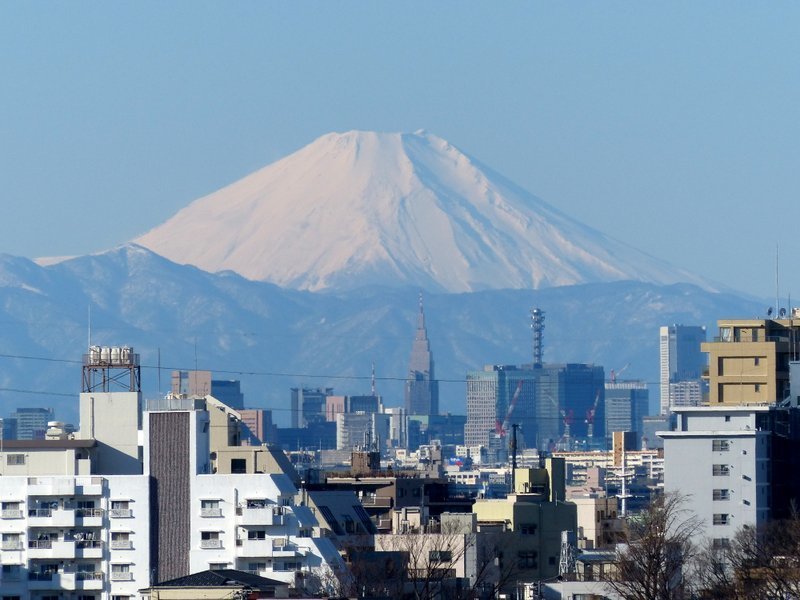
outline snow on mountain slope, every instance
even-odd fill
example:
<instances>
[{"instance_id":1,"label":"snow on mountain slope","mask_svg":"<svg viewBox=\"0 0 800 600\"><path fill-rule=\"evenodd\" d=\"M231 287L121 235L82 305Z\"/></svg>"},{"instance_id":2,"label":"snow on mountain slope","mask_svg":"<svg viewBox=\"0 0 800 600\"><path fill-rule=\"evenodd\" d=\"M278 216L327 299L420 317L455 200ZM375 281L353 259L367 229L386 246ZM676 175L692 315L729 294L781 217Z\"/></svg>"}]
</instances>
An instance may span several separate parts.
<instances>
[{"instance_id":1,"label":"snow on mountain slope","mask_svg":"<svg viewBox=\"0 0 800 600\"><path fill-rule=\"evenodd\" d=\"M409 134L357 132L327 134L302 149L210 195L193 202L164 223L134 241L178 263L191 264L212 272L230 269L250 279L269 281L284 287L316 291L352 289L367 285L416 286L431 290L461 292L488 289L532 289L592 282L635 280L664 284L686 281L707 287L709 283L581 224L466 155L442 139L424 132Z\"/></svg>"}]
</instances>

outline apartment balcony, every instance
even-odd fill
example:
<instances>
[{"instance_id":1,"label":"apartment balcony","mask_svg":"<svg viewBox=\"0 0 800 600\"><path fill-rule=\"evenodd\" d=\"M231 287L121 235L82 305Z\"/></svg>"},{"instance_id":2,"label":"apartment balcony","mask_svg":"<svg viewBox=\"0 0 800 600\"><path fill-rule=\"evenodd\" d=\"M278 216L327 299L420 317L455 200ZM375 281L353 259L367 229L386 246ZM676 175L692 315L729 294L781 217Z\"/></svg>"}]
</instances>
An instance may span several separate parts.
<instances>
[{"instance_id":1,"label":"apartment balcony","mask_svg":"<svg viewBox=\"0 0 800 600\"><path fill-rule=\"evenodd\" d=\"M5 519L22 519L24 516L24 512L19 509L8 509L0 511L0 518Z\"/></svg>"},{"instance_id":2,"label":"apartment balcony","mask_svg":"<svg viewBox=\"0 0 800 600\"><path fill-rule=\"evenodd\" d=\"M76 488L76 494L84 496L101 496L103 492L103 477L83 477L77 479Z\"/></svg>"},{"instance_id":3,"label":"apartment balcony","mask_svg":"<svg viewBox=\"0 0 800 600\"><path fill-rule=\"evenodd\" d=\"M114 519L121 518L133 518L133 513L132 509L127 509L115 508L117 509L111 508L108 512L109 517Z\"/></svg>"},{"instance_id":4,"label":"apartment balcony","mask_svg":"<svg viewBox=\"0 0 800 600\"><path fill-rule=\"evenodd\" d=\"M75 542L76 556L78 558L92 558L99 559L103 558L103 541L99 540L78 540Z\"/></svg>"},{"instance_id":5,"label":"apartment balcony","mask_svg":"<svg viewBox=\"0 0 800 600\"><path fill-rule=\"evenodd\" d=\"M97 508L80 508L75 510L75 519L77 524L87 527L102 527L103 523L104 510Z\"/></svg>"},{"instance_id":6,"label":"apartment balcony","mask_svg":"<svg viewBox=\"0 0 800 600\"><path fill-rule=\"evenodd\" d=\"M68 497L75 496L75 479L70 477L57 478L55 477L28 477L27 481L28 485L27 496L51 496Z\"/></svg>"},{"instance_id":7,"label":"apartment balcony","mask_svg":"<svg viewBox=\"0 0 800 600\"><path fill-rule=\"evenodd\" d=\"M200 516L204 518L217 518L223 516L221 508L202 508L201 511Z\"/></svg>"},{"instance_id":8,"label":"apartment balcony","mask_svg":"<svg viewBox=\"0 0 800 600\"><path fill-rule=\"evenodd\" d=\"M30 540L28 543L28 551L27 555L28 559L46 559L69 560L76 558L76 549L74 540Z\"/></svg>"},{"instance_id":9,"label":"apartment balcony","mask_svg":"<svg viewBox=\"0 0 800 600\"><path fill-rule=\"evenodd\" d=\"M283 507L271 505L260 507L239 507L237 510L238 520L238 524L242 526L281 526L285 524L285 515L286 509Z\"/></svg>"},{"instance_id":10,"label":"apartment balcony","mask_svg":"<svg viewBox=\"0 0 800 600\"><path fill-rule=\"evenodd\" d=\"M200 549L222 549L223 547L221 539L204 539L200 541Z\"/></svg>"},{"instance_id":11,"label":"apartment balcony","mask_svg":"<svg viewBox=\"0 0 800 600\"><path fill-rule=\"evenodd\" d=\"M0 550L5 551L18 551L23 550L24 546L22 542L17 540L17 541L7 540L0 542Z\"/></svg>"},{"instance_id":12,"label":"apartment balcony","mask_svg":"<svg viewBox=\"0 0 800 600\"><path fill-rule=\"evenodd\" d=\"M32 508L28 510L28 523L29 527L75 527L75 511L71 509L52 508Z\"/></svg>"},{"instance_id":13,"label":"apartment balcony","mask_svg":"<svg viewBox=\"0 0 800 600\"><path fill-rule=\"evenodd\" d=\"M274 545L274 539L269 538L262 540L252 540L246 539L237 541L237 556L245 558L291 558L303 556L307 553L305 548L299 548L293 544L286 544L279 546Z\"/></svg>"},{"instance_id":14,"label":"apartment balcony","mask_svg":"<svg viewBox=\"0 0 800 600\"><path fill-rule=\"evenodd\" d=\"M133 573L128 571L112 572L110 575L110 581L133 581Z\"/></svg>"},{"instance_id":15,"label":"apartment balcony","mask_svg":"<svg viewBox=\"0 0 800 600\"><path fill-rule=\"evenodd\" d=\"M104 577L102 572L91 572L82 571L74 573L74 589L81 590L103 590Z\"/></svg>"},{"instance_id":16,"label":"apartment balcony","mask_svg":"<svg viewBox=\"0 0 800 600\"><path fill-rule=\"evenodd\" d=\"M73 587L66 585L67 583L64 573L54 572L34 572L32 571L28 573L28 589L32 591L49 590L74 589Z\"/></svg>"},{"instance_id":17,"label":"apartment balcony","mask_svg":"<svg viewBox=\"0 0 800 600\"><path fill-rule=\"evenodd\" d=\"M129 540L112 540L109 542L111 550L129 550L133 549L133 544L132 540L128 539Z\"/></svg>"}]
</instances>

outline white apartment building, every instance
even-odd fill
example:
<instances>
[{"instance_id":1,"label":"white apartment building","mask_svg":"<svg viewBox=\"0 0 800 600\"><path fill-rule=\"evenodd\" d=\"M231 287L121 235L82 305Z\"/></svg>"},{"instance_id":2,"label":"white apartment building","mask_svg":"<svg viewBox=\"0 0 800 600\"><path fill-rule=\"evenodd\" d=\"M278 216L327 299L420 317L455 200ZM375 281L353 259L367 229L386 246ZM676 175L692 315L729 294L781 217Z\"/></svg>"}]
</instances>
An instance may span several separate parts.
<instances>
[{"instance_id":1,"label":"white apartment building","mask_svg":"<svg viewBox=\"0 0 800 600\"><path fill-rule=\"evenodd\" d=\"M727 544L742 526L759 526L771 517L771 489L773 473L771 461L771 442L778 409L773 405L749 405L682 408L675 408L677 427L675 431L658 432L659 436L664 439L664 454L665 458L664 481L665 492L683 495L687 514L697 515L701 525L697 530L697 541L710 537L719 547Z\"/></svg>"},{"instance_id":2,"label":"white apartment building","mask_svg":"<svg viewBox=\"0 0 800 600\"><path fill-rule=\"evenodd\" d=\"M235 428L230 411L219 410L219 403L209 397L155 403L157 410L140 413L140 393L81 393L82 429L74 438L55 430L46 441L6 441L0 451L0 599L127 600L141 597L139 591L161 581L212 568L235 568L301 586L308 573L327 564L342 561L330 540L314 536L320 525L309 507L294 504L297 491L291 475L274 468L279 462L266 460L258 454L269 454L268 448L243 448L240 458L235 448L213 446L211 432L219 423ZM217 452L240 474L211 473ZM265 472L270 464L275 472Z\"/></svg>"}]
</instances>

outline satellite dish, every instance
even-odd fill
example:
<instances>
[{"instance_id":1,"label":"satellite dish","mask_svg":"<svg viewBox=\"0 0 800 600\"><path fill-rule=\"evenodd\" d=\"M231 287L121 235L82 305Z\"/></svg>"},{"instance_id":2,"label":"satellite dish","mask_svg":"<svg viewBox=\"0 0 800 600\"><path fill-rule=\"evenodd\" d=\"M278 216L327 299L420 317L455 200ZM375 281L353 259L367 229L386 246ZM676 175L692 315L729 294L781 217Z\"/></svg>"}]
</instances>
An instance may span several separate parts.
<instances>
[{"instance_id":1,"label":"satellite dish","mask_svg":"<svg viewBox=\"0 0 800 600\"><path fill-rule=\"evenodd\" d=\"M769 307L767 311L767 315L768 317L772 315L773 311L773 308L771 307Z\"/></svg>"},{"instance_id":2,"label":"satellite dish","mask_svg":"<svg viewBox=\"0 0 800 600\"><path fill-rule=\"evenodd\" d=\"M786 308L781 308L779 312L779 314L781 318L785 317L787 310L786 312Z\"/></svg>"}]
</instances>

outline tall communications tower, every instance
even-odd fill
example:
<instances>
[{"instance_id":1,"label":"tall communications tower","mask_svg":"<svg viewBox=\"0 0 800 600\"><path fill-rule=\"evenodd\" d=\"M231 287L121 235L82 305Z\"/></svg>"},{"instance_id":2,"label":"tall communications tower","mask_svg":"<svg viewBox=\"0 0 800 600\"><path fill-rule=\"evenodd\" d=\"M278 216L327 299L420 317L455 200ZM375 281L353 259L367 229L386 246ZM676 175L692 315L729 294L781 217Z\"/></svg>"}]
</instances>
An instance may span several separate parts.
<instances>
[{"instance_id":1,"label":"tall communications tower","mask_svg":"<svg viewBox=\"0 0 800 600\"><path fill-rule=\"evenodd\" d=\"M139 357L130 347L112 347L90 346L88 354L83 355L82 382L82 392L105 392L118 391L141 392L141 379Z\"/></svg>"},{"instance_id":2,"label":"tall communications tower","mask_svg":"<svg viewBox=\"0 0 800 600\"><path fill-rule=\"evenodd\" d=\"M539 308L534 308L530 310L531 320L531 327L533 339L533 363L535 366L543 364L543 332L545 328L545 312Z\"/></svg>"}]
</instances>

